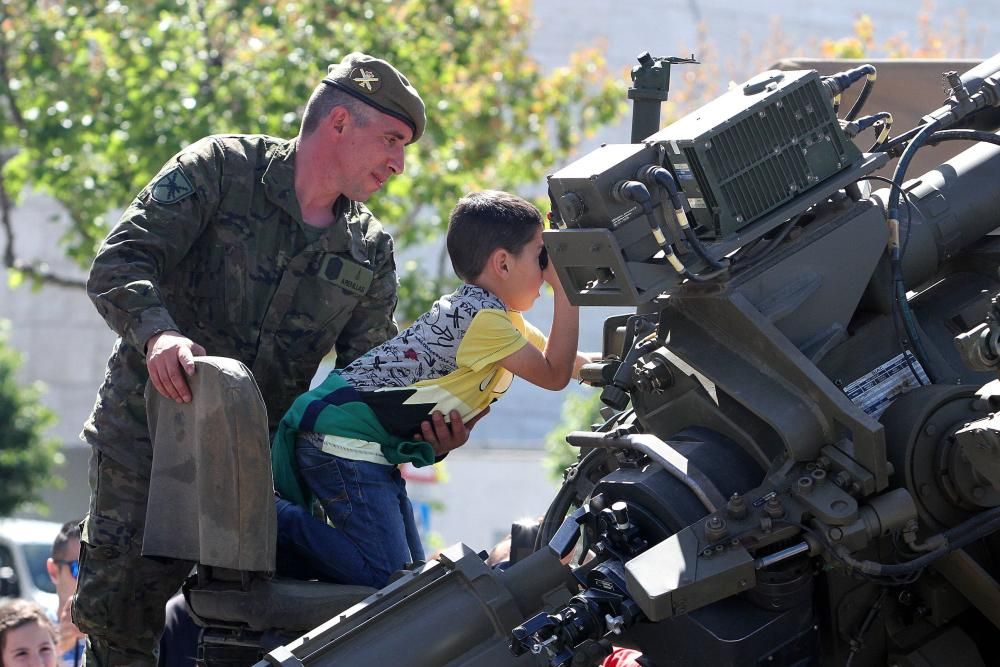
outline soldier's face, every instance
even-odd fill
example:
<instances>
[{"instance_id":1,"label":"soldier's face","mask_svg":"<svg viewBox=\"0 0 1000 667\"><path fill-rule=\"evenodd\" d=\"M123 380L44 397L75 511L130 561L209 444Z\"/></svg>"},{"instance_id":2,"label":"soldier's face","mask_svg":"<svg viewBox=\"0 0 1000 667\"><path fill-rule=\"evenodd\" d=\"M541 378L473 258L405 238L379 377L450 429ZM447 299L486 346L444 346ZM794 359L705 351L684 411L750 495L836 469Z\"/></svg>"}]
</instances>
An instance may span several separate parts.
<instances>
[{"instance_id":1,"label":"soldier's face","mask_svg":"<svg viewBox=\"0 0 1000 667\"><path fill-rule=\"evenodd\" d=\"M340 167L335 176L341 180L340 192L352 200L365 201L385 184L391 176L402 173L404 169L404 147L412 137L412 131L406 123L391 116L373 110L363 124L351 119L345 123L339 142L339 157Z\"/></svg>"}]
</instances>

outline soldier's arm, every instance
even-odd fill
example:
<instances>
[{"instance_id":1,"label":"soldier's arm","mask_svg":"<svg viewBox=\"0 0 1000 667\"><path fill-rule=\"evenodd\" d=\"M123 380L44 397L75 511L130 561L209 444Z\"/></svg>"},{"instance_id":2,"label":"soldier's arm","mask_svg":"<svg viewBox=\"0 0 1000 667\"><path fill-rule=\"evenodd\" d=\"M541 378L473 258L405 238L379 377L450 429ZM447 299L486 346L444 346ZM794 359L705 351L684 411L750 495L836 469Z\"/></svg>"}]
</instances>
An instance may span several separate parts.
<instances>
[{"instance_id":1,"label":"soldier's arm","mask_svg":"<svg viewBox=\"0 0 1000 667\"><path fill-rule=\"evenodd\" d=\"M213 142L205 139L173 157L135 198L104 242L95 259L88 279L87 290L98 311L112 329L127 343L142 351L149 352L145 347L163 332L176 332L186 341L164 304L160 291L161 278L177 265L203 231L217 203L219 190L216 163L219 156ZM170 346L171 355L156 355L162 361L164 381L170 376L172 367L181 368L180 350L192 351L197 345L190 342ZM157 381L161 373L151 370L155 385L164 395L182 401L188 388L181 378L181 388L172 391Z\"/></svg>"}]
</instances>

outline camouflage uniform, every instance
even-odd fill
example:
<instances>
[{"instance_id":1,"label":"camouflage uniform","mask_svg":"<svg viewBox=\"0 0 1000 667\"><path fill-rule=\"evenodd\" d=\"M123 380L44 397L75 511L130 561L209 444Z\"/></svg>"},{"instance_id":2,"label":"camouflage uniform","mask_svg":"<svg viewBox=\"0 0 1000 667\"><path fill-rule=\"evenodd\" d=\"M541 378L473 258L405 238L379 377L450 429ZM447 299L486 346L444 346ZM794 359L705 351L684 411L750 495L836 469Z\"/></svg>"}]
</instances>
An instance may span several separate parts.
<instances>
[{"instance_id":1,"label":"camouflage uniform","mask_svg":"<svg viewBox=\"0 0 1000 667\"><path fill-rule=\"evenodd\" d=\"M144 342L161 331L176 330L204 347L209 355L236 357L251 369L264 396L272 430L296 396L307 389L322 357L335 347L340 366L397 333L392 317L396 301L396 280L391 238L364 205L341 198L334 206L336 222L317 238L304 225L294 189L295 142L263 136L230 135L205 138L175 156L136 198L106 240L93 265L87 290L102 316L119 335L93 412L82 434L94 449L90 474L92 499L82 538L81 570L73 620L89 635L88 665L155 664L154 651L164 620L164 605L190 570L191 563L141 558L152 452L142 394L148 378L144 354Z\"/></svg>"}]
</instances>

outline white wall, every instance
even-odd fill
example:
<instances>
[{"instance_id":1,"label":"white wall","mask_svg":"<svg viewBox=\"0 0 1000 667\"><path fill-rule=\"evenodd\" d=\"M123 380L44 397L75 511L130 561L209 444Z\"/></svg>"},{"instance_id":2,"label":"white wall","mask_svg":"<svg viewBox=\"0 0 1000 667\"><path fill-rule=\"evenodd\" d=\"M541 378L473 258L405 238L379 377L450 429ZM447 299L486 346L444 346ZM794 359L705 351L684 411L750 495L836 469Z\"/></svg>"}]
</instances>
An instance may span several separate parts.
<instances>
[{"instance_id":1,"label":"white wall","mask_svg":"<svg viewBox=\"0 0 1000 667\"><path fill-rule=\"evenodd\" d=\"M91 408L115 337L97 313L82 289L48 286L35 290L26 284L16 289L9 289L5 270L0 278L0 319L10 320L9 342L24 358L19 377L26 382L40 381L46 387L42 402L56 414L58 421L50 433L64 445L65 464L57 471L66 481L63 489L47 489L44 495L50 511L47 518L61 522L85 515L89 495L87 478L89 450L77 437ZM57 242L66 225L64 214L51 198L28 194L13 214L17 253L22 257L43 260L50 270L63 276L84 279L85 272L66 259Z\"/></svg>"}]
</instances>

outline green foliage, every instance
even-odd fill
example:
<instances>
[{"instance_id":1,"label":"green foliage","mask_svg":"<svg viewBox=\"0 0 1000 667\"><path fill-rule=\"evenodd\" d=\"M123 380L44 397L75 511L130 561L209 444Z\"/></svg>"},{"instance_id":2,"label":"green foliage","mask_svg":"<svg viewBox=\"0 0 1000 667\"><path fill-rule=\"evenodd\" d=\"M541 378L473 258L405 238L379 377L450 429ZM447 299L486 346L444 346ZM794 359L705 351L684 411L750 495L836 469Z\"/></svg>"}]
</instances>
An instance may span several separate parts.
<instances>
[{"instance_id":1,"label":"green foliage","mask_svg":"<svg viewBox=\"0 0 1000 667\"><path fill-rule=\"evenodd\" d=\"M5 336L0 329L0 516L7 516L23 505L40 499L39 491L45 486L57 483L51 471L59 456L57 440L44 437L43 431L54 422L54 415L38 401L42 388L37 384L26 386L19 385L15 376L21 361L17 353L7 345Z\"/></svg>"},{"instance_id":2,"label":"green foliage","mask_svg":"<svg viewBox=\"0 0 1000 667\"><path fill-rule=\"evenodd\" d=\"M545 446L546 453L545 464L550 476L555 480L561 481L566 468L576 462L579 450L567 444L565 438L568 433L575 430L588 430L590 425L602 421L600 417L600 394L599 390L589 389L586 394L574 393L567 396L562 406L560 423L546 435Z\"/></svg>"},{"instance_id":3,"label":"green foliage","mask_svg":"<svg viewBox=\"0 0 1000 667\"><path fill-rule=\"evenodd\" d=\"M403 246L440 235L454 201L467 191L487 187L515 191L540 185L547 170L564 161L581 139L624 111L624 77L608 77L597 50L572 55L569 64L545 75L529 54L530 2L523 0L480 3L469 0L273 0L263 3L240 0L187 0L26 2L22 0L0 0L0 159L13 154L0 171L0 185L12 200L27 189L52 195L69 210L72 226L63 241L69 255L86 265L106 232L105 217L109 209L124 207L173 153L202 135L250 131L290 137L298 133L301 107L330 64L356 49L378 55L395 64L414 82L427 104L429 121L425 137L407 151L406 175L395 178L371 205Z\"/></svg>"}]
</instances>

